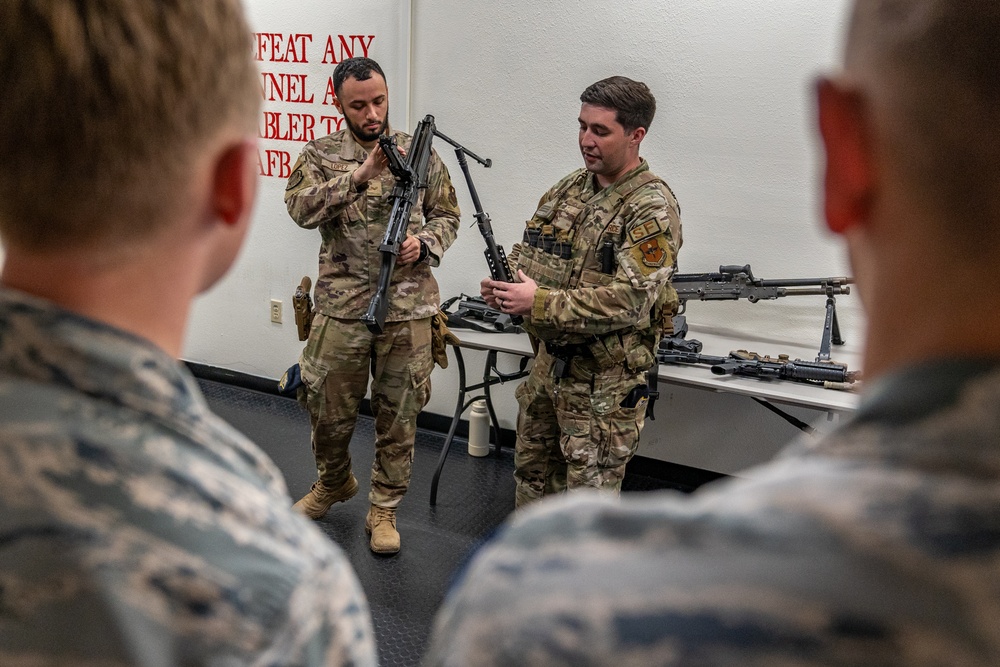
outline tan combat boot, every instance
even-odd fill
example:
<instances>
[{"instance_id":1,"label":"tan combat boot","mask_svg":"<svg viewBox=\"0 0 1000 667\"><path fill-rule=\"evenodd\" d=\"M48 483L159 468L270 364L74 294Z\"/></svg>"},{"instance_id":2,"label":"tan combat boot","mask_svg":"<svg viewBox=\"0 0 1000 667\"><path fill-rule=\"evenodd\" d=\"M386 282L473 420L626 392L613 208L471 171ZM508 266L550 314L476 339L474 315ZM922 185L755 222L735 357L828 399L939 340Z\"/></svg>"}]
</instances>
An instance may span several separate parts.
<instances>
[{"instance_id":1,"label":"tan combat boot","mask_svg":"<svg viewBox=\"0 0 1000 667\"><path fill-rule=\"evenodd\" d=\"M322 518L334 503L345 501L353 497L358 492L358 482L352 473L348 480L340 487L332 490L328 489L322 482L318 481L313 484L311 490L297 502L292 507L307 517L316 520Z\"/></svg>"},{"instance_id":2,"label":"tan combat boot","mask_svg":"<svg viewBox=\"0 0 1000 667\"><path fill-rule=\"evenodd\" d=\"M400 549L400 536L396 529L395 508L386 508L372 505L366 518L365 523L366 532L371 535L370 547L373 552L381 554L396 554Z\"/></svg>"}]
</instances>

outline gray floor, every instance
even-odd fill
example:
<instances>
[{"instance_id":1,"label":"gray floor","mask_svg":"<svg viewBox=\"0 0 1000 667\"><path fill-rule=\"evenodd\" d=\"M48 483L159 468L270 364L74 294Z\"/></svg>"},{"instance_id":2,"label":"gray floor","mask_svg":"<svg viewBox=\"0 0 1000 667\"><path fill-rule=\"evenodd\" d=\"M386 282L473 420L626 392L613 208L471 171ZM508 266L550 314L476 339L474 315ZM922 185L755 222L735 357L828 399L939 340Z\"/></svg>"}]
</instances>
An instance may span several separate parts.
<instances>
[{"instance_id":1,"label":"gray floor","mask_svg":"<svg viewBox=\"0 0 1000 667\"><path fill-rule=\"evenodd\" d=\"M440 433L418 430L411 487L396 516L403 550L394 557L375 556L369 549L363 521L368 508L369 471L374 451L372 419L362 416L358 421L351 447L355 473L361 486L358 496L346 503L335 505L318 526L347 553L359 577L371 605L381 664L387 667L415 666L424 652L432 621L453 576L472 550L492 533L514 507L513 454L505 448L500 457L473 458L467 455L465 440L455 439L440 482L436 508L429 505L431 480L444 438ZM206 380L199 381L213 410L252 439L267 452L284 473L293 500L307 492L316 475L310 449L308 416L294 400ZM626 491L671 487L669 482L629 474L623 487Z\"/></svg>"}]
</instances>

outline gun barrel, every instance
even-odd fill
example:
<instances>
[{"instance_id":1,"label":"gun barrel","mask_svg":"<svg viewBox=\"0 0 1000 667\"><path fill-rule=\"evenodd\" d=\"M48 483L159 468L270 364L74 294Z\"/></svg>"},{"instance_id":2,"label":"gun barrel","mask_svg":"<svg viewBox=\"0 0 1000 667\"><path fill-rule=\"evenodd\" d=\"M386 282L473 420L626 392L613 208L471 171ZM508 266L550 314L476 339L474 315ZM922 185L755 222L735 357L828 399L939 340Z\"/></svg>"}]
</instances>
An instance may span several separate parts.
<instances>
[{"instance_id":1,"label":"gun barrel","mask_svg":"<svg viewBox=\"0 0 1000 667\"><path fill-rule=\"evenodd\" d=\"M373 295L366 313L361 319L370 332L377 335L383 333L389 304L388 295L388 286L395 263L395 256L389 255L390 261L385 260L387 255L383 255L383 262L380 268L379 288Z\"/></svg>"},{"instance_id":2,"label":"gun barrel","mask_svg":"<svg viewBox=\"0 0 1000 667\"><path fill-rule=\"evenodd\" d=\"M760 280L756 282L763 286L788 287L811 286L840 286L849 285L854 283L854 279L850 277L838 276L840 277L808 278L782 279Z\"/></svg>"}]
</instances>

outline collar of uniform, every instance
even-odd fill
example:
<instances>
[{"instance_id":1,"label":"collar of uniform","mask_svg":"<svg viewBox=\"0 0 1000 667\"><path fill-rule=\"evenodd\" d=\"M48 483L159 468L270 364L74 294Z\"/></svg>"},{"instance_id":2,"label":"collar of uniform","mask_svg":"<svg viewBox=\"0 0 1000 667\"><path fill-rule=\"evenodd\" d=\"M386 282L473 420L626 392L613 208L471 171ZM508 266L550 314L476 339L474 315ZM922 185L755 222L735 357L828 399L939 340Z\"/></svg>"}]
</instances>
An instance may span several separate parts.
<instances>
[{"instance_id":1,"label":"collar of uniform","mask_svg":"<svg viewBox=\"0 0 1000 667\"><path fill-rule=\"evenodd\" d=\"M357 141L351 130L347 129L345 132L345 137L339 155L342 161L353 161L362 162L368 157L368 151L361 146ZM390 124L386 125L386 134L393 135L395 133Z\"/></svg>"},{"instance_id":2,"label":"collar of uniform","mask_svg":"<svg viewBox=\"0 0 1000 667\"><path fill-rule=\"evenodd\" d=\"M148 341L128 332L65 310L49 302L9 288L1 288L0 293L0 373L30 381L58 384L145 413L172 419L183 413L196 420L208 414L208 408L194 380L178 361Z\"/></svg>"},{"instance_id":3,"label":"collar of uniform","mask_svg":"<svg viewBox=\"0 0 1000 667\"><path fill-rule=\"evenodd\" d=\"M597 195L602 195L606 196L612 192L619 186L643 171L648 171L649 167L647 162L644 158L640 158L640 162L637 167L624 174L615 182L604 188L599 190L597 186L596 177L592 172L586 172L589 178L586 178L582 194L587 198Z\"/></svg>"},{"instance_id":4,"label":"collar of uniform","mask_svg":"<svg viewBox=\"0 0 1000 667\"><path fill-rule=\"evenodd\" d=\"M963 391L981 377L1000 376L1000 359L988 357L957 357L930 360L902 368L890 373L866 386L864 395L854 416L854 422L904 423L927 417L936 411L947 409L960 400Z\"/></svg>"}]
</instances>

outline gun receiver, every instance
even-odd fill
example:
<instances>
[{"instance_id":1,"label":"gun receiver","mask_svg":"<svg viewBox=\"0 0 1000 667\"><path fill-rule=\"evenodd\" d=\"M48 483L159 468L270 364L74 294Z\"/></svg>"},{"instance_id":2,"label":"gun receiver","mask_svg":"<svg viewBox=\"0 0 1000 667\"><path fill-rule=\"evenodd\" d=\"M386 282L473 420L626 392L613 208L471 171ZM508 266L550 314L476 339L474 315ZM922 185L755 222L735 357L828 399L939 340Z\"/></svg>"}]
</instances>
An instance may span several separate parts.
<instances>
[{"instance_id":1,"label":"gun receiver","mask_svg":"<svg viewBox=\"0 0 1000 667\"><path fill-rule=\"evenodd\" d=\"M456 157L465 177L474 206L476 212L474 216L480 232L486 244L484 253L491 277L494 281L510 283L514 282L503 247L496 243L492 228L490 216L483 209L473 180L470 172L466 155L472 158L488 169L492 163L490 159L480 157L463 146L435 129L435 135L450 144L455 148ZM522 324L523 316L516 315L509 317L509 322L515 326Z\"/></svg>"},{"instance_id":2,"label":"gun receiver","mask_svg":"<svg viewBox=\"0 0 1000 667\"><path fill-rule=\"evenodd\" d=\"M418 123L405 164L401 158L394 137L384 136L379 137L379 144L387 158L388 166L396 181L390 197L393 202L386 231L379 249L382 256L377 288L371 299L367 312L361 319L372 333L379 334L383 332L389 305L389 286L402 244L406 237L410 216L410 212L418 197L420 189L427 186L427 172L431 154L431 147L434 131L434 116L428 115Z\"/></svg>"}]
</instances>

